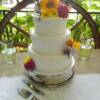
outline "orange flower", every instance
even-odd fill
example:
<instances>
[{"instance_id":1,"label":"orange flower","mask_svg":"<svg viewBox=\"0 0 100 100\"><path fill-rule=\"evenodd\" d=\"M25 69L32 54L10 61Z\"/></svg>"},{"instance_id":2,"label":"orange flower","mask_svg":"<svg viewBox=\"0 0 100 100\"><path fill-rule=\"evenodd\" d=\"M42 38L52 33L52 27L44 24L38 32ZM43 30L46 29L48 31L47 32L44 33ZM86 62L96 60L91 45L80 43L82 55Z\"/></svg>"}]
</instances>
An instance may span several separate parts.
<instances>
[{"instance_id":1,"label":"orange flower","mask_svg":"<svg viewBox=\"0 0 100 100\"><path fill-rule=\"evenodd\" d=\"M69 38L71 39L67 40L66 45L72 47L76 49L79 49L81 44L81 43L74 40L75 39Z\"/></svg>"},{"instance_id":2,"label":"orange flower","mask_svg":"<svg viewBox=\"0 0 100 100\"><path fill-rule=\"evenodd\" d=\"M74 40L71 38L66 41L66 45L72 47L73 45Z\"/></svg>"}]
</instances>

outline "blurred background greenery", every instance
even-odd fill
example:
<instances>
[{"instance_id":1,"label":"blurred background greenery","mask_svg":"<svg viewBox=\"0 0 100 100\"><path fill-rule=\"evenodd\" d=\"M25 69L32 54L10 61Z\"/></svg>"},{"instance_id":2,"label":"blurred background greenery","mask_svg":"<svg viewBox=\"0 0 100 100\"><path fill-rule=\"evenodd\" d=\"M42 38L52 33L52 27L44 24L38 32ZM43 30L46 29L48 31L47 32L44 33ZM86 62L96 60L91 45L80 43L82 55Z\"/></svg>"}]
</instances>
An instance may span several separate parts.
<instances>
[{"instance_id":1,"label":"blurred background greenery","mask_svg":"<svg viewBox=\"0 0 100 100\"><path fill-rule=\"evenodd\" d=\"M18 52L28 51L27 50L28 45L32 42L31 41L30 37L28 37L30 30L33 29L34 29L34 24L32 15L34 11L34 4L27 6L26 8L19 12L16 12L16 15L11 19L11 23L7 25L4 31L4 34L2 36L2 40L0 41L7 41L11 40L13 41L15 45L13 45L17 48ZM67 18L66 28L71 29L72 29L71 34L72 36L75 40L80 42L81 40L82 35L85 38L93 38L93 35L91 29L88 24L85 20L81 20L83 19L83 16L74 9L72 8L69 14L68 20ZM99 30L100 33L100 0L75 0L75 2L76 2L88 12L92 17L98 26ZM3 18L10 9L22 0L0 0L0 20L4 19ZM80 22L78 26L76 26L73 30L72 27L78 22ZM28 34L23 34L23 32L21 32L24 31L28 33ZM20 31L19 28L23 29ZM11 24L12 23L14 24Z\"/></svg>"}]
</instances>

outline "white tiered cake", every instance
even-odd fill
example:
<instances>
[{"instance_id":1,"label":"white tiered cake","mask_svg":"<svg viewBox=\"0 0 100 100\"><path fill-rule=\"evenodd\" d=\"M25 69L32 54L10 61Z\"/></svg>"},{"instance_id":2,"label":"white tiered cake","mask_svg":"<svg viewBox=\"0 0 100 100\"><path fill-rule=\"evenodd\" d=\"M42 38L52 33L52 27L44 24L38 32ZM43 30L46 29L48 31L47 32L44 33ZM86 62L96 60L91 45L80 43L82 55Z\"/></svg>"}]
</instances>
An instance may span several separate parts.
<instances>
[{"instance_id":1,"label":"white tiered cake","mask_svg":"<svg viewBox=\"0 0 100 100\"><path fill-rule=\"evenodd\" d=\"M65 67L69 67L72 62L72 57L69 57L63 54L63 48L65 44L66 40L70 38L70 32L66 30L66 20L61 18L50 18L38 20L38 17L37 19L35 18L34 22L36 27L34 32L31 32L31 35L32 43L29 48L29 52L31 57L33 58L35 62L37 67L36 68L38 71L46 73L52 73L64 71L67 68Z\"/></svg>"},{"instance_id":2,"label":"white tiered cake","mask_svg":"<svg viewBox=\"0 0 100 100\"><path fill-rule=\"evenodd\" d=\"M60 76L61 79L55 82L53 81L57 78L57 75L62 75L62 74L67 76L67 78L71 77L72 73L72 68L74 65L74 59L72 55L71 54L67 55L63 53L64 47L66 43L67 40L70 39L71 35L70 36L70 31L66 29L66 18L56 17L44 17L41 15L43 17L39 18L41 16L34 16L34 21L35 29L33 32L32 30L30 36L31 34L32 43L29 47L29 54L32 58L33 62L34 60L35 70L33 71L29 71L29 75L30 75L34 78L34 76L37 72L40 75L45 76L45 77L49 75L53 76L54 80L53 79L52 81L52 77L49 76L51 79L46 82L46 84L53 84L60 83L66 80L66 77L62 78L62 76ZM41 80L42 79L36 79L36 82L37 81L41 81ZM54 75L56 75L55 79L54 77L53 74ZM43 81L47 81L47 80L44 79ZM53 0L56 1L58 0ZM43 1L45 0L41 0ZM66 75L67 74L69 75ZM36 75L35 77L36 78Z\"/></svg>"}]
</instances>

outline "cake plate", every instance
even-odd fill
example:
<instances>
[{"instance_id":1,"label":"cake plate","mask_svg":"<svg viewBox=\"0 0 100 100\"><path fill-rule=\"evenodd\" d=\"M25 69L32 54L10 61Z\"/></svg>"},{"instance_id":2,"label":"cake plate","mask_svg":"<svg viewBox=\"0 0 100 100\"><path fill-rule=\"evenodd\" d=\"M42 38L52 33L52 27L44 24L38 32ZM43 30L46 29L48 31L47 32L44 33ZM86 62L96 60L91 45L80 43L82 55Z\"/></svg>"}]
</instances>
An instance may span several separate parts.
<instances>
[{"instance_id":1,"label":"cake plate","mask_svg":"<svg viewBox=\"0 0 100 100\"><path fill-rule=\"evenodd\" d=\"M32 78L30 79L32 79L37 82L40 83L47 85L56 85L64 82L68 80L73 76L74 72L75 63L75 59L76 58L72 57L72 62L70 66L66 68L67 69L62 72L56 73L42 73L38 71L35 70L34 72L27 72L28 76Z\"/></svg>"}]
</instances>

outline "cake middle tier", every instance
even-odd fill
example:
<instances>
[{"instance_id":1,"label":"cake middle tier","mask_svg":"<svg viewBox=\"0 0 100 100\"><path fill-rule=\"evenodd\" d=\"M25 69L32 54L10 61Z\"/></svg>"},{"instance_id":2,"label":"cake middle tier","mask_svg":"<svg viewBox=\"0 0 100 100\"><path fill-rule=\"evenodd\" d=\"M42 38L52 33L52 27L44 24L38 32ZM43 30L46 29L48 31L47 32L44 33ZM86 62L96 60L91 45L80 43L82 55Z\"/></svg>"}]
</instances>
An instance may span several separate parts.
<instances>
[{"instance_id":1,"label":"cake middle tier","mask_svg":"<svg viewBox=\"0 0 100 100\"><path fill-rule=\"evenodd\" d=\"M49 55L53 54L53 55L57 54L61 54L63 50L65 44L67 40L71 37L70 32L69 30L66 30L66 33L63 35L52 37L42 36L38 35L33 32L30 34L32 42L32 47L35 47L31 49L35 50L34 51L44 54L51 54Z\"/></svg>"}]
</instances>

